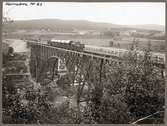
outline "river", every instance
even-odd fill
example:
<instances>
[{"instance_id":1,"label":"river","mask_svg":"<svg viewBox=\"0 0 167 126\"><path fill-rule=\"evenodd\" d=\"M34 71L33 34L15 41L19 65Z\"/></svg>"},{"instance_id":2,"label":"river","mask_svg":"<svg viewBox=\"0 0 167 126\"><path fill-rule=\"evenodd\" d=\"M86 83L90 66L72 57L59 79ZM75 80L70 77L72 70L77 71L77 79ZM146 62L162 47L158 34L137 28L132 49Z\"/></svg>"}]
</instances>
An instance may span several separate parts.
<instances>
[{"instance_id":1,"label":"river","mask_svg":"<svg viewBox=\"0 0 167 126\"><path fill-rule=\"evenodd\" d=\"M24 52L28 52L30 50L28 50L26 42L22 40L18 39L8 39L7 38L6 43L8 43L12 48L13 46L14 52L20 53Z\"/></svg>"}]
</instances>

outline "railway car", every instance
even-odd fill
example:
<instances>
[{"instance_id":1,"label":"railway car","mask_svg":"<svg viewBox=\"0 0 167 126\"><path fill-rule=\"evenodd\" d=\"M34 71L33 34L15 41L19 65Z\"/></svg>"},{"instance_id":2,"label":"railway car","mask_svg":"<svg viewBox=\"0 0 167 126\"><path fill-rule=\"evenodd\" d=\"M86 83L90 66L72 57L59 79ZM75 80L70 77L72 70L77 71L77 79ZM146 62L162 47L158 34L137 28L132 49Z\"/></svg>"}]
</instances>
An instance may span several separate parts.
<instances>
[{"instance_id":1,"label":"railway car","mask_svg":"<svg viewBox=\"0 0 167 126\"><path fill-rule=\"evenodd\" d=\"M84 45L84 44L79 43L81 42L77 42L70 40L59 40L51 39L53 40L49 40L48 43L49 45L54 46L60 48L61 48L77 51L83 51Z\"/></svg>"},{"instance_id":2,"label":"railway car","mask_svg":"<svg viewBox=\"0 0 167 126\"><path fill-rule=\"evenodd\" d=\"M95 54L103 55L107 56L118 57L123 57L123 56L128 54L129 52L129 50L117 48L109 47L101 47L90 45L85 45L84 51L87 52ZM153 52L152 51L150 57L151 59L154 63L165 64L165 54ZM136 51L137 55L138 60L139 59L143 58L144 54L145 54L144 51Z\"/></svg>"},{"instance_id":3,"label":"railway car","mask_svg":"<svg viewBox=\"0 0 167 126\"><path fill-rule=\"evenodd\" d=\"M59 40L51 39L53 40L49 40L48 43L49 45L61 48L65 48L68 49L68 48L70 41L71 40Z\"/></svg>"},{"instance_id":4,"label":"railway car","mask_svg":"<svg viewBox=\"0 0 167 126\"><path fill-rule=\"evenodd\" d=\"M116 48L110 47L101 47L89 45L85 45L84 51L87 52L93 53L101 55L110 56L117 57L121 57L129 52L127 51L129 50Z\"/></svg>"}]
</instances>

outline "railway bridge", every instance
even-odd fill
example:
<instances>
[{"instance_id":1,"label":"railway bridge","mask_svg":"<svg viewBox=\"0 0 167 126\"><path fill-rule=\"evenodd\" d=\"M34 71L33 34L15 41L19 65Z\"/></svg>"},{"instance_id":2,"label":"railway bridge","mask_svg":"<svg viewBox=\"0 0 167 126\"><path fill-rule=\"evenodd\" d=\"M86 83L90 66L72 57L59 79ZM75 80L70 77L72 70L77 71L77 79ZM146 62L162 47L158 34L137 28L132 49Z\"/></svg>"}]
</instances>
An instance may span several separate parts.
<instances>
[{"instance_id":1,"label":"railway bridge","mask_svg":"<svg viewBox=\"0 0 167 126\"><path fill-rule=\"evenodd\" d=\"M62 64L60 65L64 64L66 68L67 69L65 69L67 73L72 75L75 79L73 80L77 80L76 76L77 77L85 76L93 76L93 75L97 77L96 73L100 74L98 76L99 83L100 83L102 79L103 67L106 65L104 64L115 63L120 63L121 60L117 59L114 59L98 55L81 52L70 50L60 48L51 46L45 44L28 42L28 46L29 46L31 50L30 59L30 66L31 72L33 77L35 77L37 82L42 82L45 77L47 77L47 79L53 80L56 75L57 77L59 71L58 70L58 60L60 60ZM46 73L50 74L49 79L46 74ZM77 79L80 80L82 79Z\"/></svg>"},{"instance_id":2,"label":"railway bridge","mask_svg":"<svg viewBox=\"0 0 167 126\"><path fill-rule=\"evenodd\" d=\"M30 69L32 76L37 79L35 80L38 82L43 83L44 81L45 80L49 82L49 80L52 81L59 75L60 75L58 69L59 65L58 63L59 59L61 61L61 65L64 64L65 71L61 71L67 73L72 79L73 83L72 81L73 86L76 81L80 84L84 86L85 83L90 83L94 81L100 85L97 86L103 86L101 82L105 79L106 72L110 71L108 69L110 65L122 64L122 62L127 62L115 57L110 57L102 56L97 54L93 54L86 52L82 52L71 50L56 47L45 44L32 42L27 42L27 43L31 50L30 61ZM162 72L162 76L164 76L164 65L161 64L159 65L160 64L156 65L158 69L160 68Z\"/></svg>"}]
</instances>

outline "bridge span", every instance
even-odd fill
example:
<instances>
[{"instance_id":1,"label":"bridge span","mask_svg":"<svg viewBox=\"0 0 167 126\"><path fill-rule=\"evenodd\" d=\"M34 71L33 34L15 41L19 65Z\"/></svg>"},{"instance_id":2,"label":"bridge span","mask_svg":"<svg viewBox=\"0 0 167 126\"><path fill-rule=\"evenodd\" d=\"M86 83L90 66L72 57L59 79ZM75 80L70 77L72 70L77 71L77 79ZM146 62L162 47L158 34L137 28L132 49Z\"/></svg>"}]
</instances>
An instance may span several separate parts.
<instances>
[{"instance_id":1,"label":"bridge span","mask_svg":"<svg viewBox=\"0 0 167 126\"><path fill-rule=\"evenodd\" d=\"M87 52L83 52L72 50L57 47L51 46L47 44L45 44L29 41L31 42L27 42L27 43L31 50L30 63L30 67L32 75L32 76L36 78L37 82L40 82L49 75L45 75L46 73L50 74L50 78L48 79L53 80L55 75L56 76L57 76L59 71L58 70L58 59L60 59L65 65L68 73L73 73L79 74L77 73L82 73L82 75L90 76L94 75L98 77L95 79L99 79L99 83L101 82L103 77L101 76L105 75L105 72L106 66L110 66L112 64L121 64L124 62L129 62L129 60L122 60L122 59L118 57L114 57L110 56L110 57L93 53L94 54ZM164 64L162 64L154 63L155 66L162 71L162 75L164 76Z\"/></svg>"}]
</instances>

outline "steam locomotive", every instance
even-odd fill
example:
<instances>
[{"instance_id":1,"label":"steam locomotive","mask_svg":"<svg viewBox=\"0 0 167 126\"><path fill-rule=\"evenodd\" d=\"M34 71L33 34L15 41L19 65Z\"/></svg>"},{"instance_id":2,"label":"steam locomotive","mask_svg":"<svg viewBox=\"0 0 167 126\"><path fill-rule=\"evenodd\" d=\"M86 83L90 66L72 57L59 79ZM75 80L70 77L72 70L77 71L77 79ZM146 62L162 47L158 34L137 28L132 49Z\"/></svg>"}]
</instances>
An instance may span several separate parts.
<instances>
[{"instance_id":1,"label":"steam locomotive","mask_svg":"<svg viewBox=\"0 0 167 126\"><path fill-rule=\"evenodd\" d=\"M84 48L84 44L81 44L81 43L77 41L77 42L70 40L59 40L51 39L53 40L49 40L48 43L49 45L57 47L71 50L78 51L83 51Z\"/></svg>"}]
</instances>

